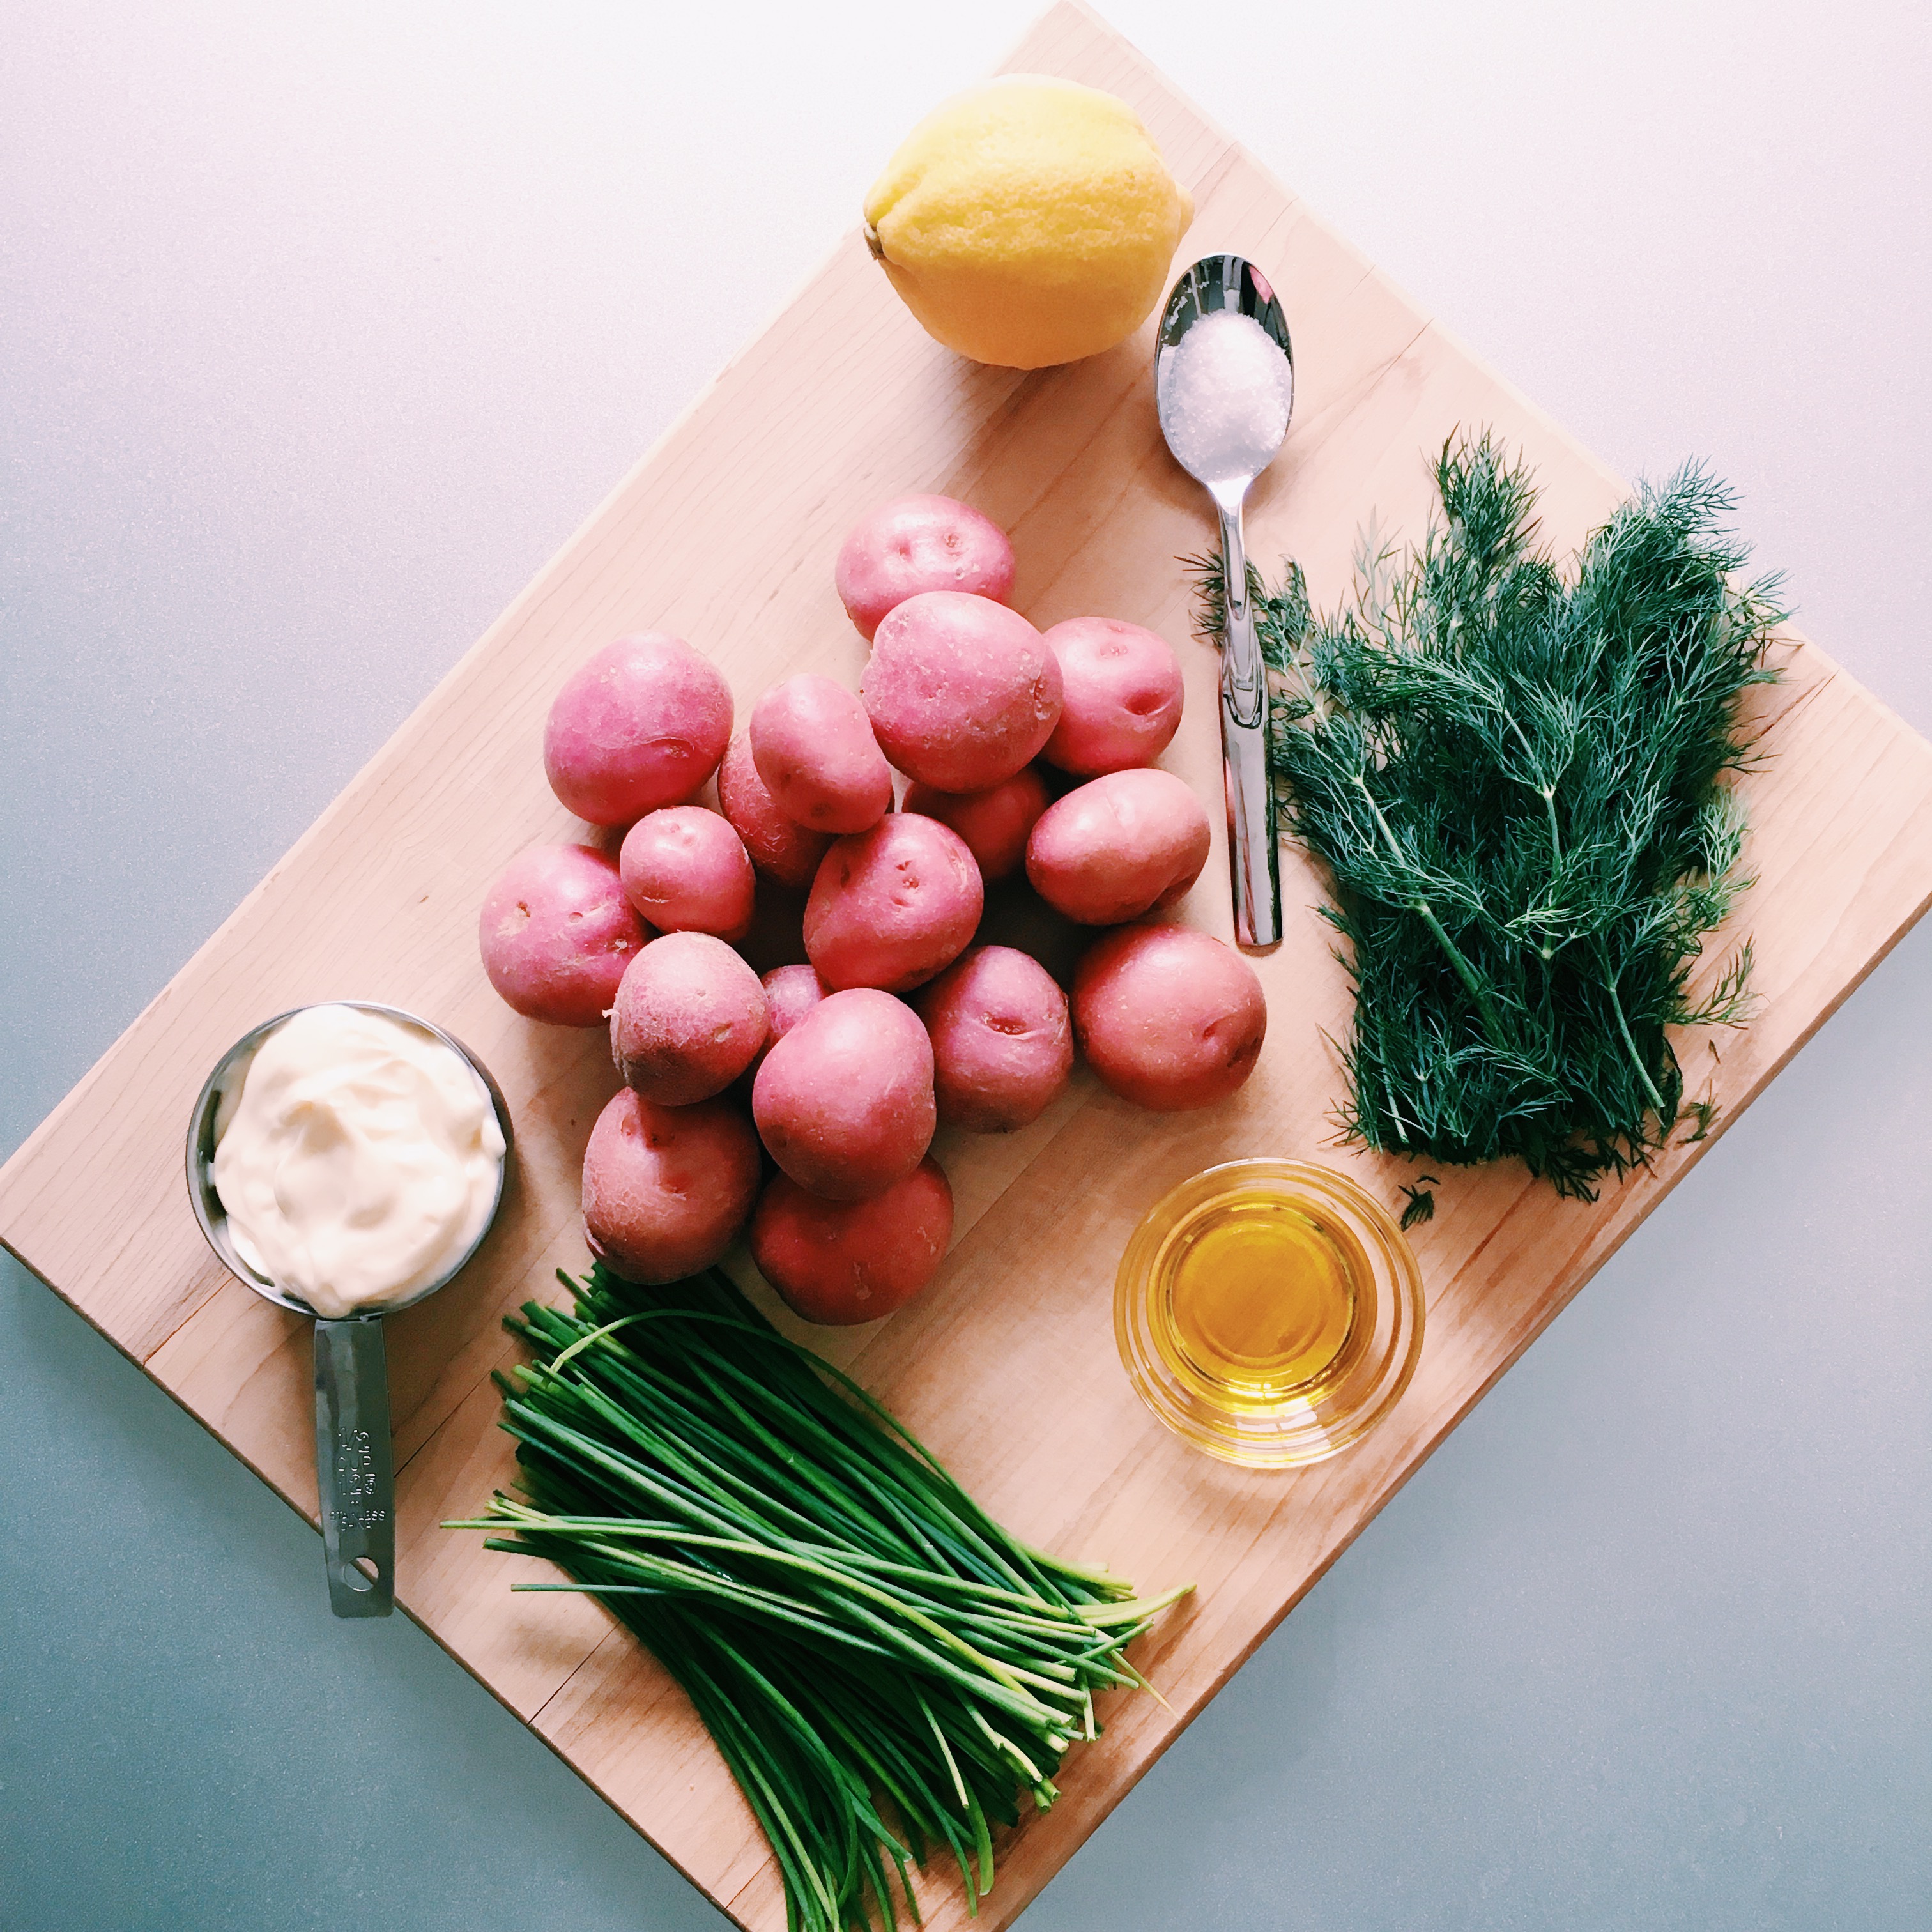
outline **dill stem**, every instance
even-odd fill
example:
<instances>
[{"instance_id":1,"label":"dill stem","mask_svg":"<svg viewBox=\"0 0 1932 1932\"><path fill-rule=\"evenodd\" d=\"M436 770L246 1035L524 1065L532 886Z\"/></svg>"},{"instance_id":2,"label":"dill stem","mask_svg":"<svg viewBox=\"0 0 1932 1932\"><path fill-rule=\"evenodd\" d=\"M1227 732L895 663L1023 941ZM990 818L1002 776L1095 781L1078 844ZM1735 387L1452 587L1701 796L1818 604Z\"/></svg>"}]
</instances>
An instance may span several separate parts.
<instances>
[{"instance_id":1,"label":"dill stem","mask_svg":"<svg viewBox=\"0 0 1932 1932\"><path fill-rule=\"evenodd\" d=\"M1486 993L1464 955L1454 943L1426 900L1418 895L1412 902L1414 909L1422 916L1474 1000L1491 1042L1500 1050L1506 1050L1508 1045L1499 1019Z\"/></svg>"},{"instance_id":2,"label":"dill stem","mask_svg":"<svg viewBox=\"0 0 1932 1932\"><path fill-rule=\"evenodd\" d=\"M1632 1065L1660 1121L1664 1125L1664 1103L1643 1063L1630 1032L1618 993L1616 976L1610 972L1607 961L1599 944L1598 955L1603 962L1605 976L1604 982L1624 1043Z\"/></svg>"},{"instance_id":3,"label":"dill stem","mask_svg":"<svg viewBox=\"0 0 1932 1932\"><path fill-rule=\"evenodd\" d=\"M1447 932L1426 897L1418 892L1411 901L1412 908L1424 920L1475 1003L1490 1041L1499 1050L1507 1050L1508 1044L1497 1013L1469 962ZM1353 774L1353 782L1361 791L1394 856L1401 865L1412 866L1360 773Z\"/></svg>"},{"instance_id":4,"label":"dill stem","mask_svg":"<svg viewBox=\"0 0 1932 1932\"><path fill-rule=\"evenodd\" d=\"M1550 872L1550 892L1553 903L1558 881L1562 857L1561 840L1553 801L1554 787L1544 788L1541 793L1548 821L1551 845L1551 860ZM1546 964L1554 957L1554 952L1546 928L1538 950Z\"/></svg>"},{"instance_id":5,"label":"dill stem","mask_svg":"<svg viewBox=\"0 0 1932 1932\"><path fill-rule=\"evenodd\" d=\"M1532 787L1543 799L1549 828L1551 847L1550 880L1554 888L1562 860L1562 842L1553 801L1555 784ZM1513 713L1505 707L1498 707L1502 716L1514 732L1526 757L1534 760L1534 754L1528 737ZM1551 956L1546 947L1544 956L1546 958Z\"/></svg>"}]
</instances>

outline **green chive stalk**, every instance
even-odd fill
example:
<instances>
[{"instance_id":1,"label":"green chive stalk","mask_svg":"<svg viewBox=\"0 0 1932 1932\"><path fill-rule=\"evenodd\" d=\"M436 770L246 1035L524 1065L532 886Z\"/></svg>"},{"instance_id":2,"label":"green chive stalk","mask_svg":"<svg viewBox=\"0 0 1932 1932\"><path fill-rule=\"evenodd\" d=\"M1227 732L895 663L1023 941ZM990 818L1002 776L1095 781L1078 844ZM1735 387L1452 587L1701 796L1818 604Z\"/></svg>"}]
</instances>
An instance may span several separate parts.
<instances>
[{"instance_id":1,"label":"green chive stalk","mask_svg":"<svg viewBox=\"0 0 1932 1932\"><path fill-rule=\"evenodd\" d=\"M1143 1600L1122 1581L1030 1548L994 1523L925 1448L850 1378L774 1330L718 1273L653 1289L622 1282L599 1266L572 1288L572 1312L532 1302L506 1325L530 1346L532 1363L498 1378L505 1429L518 1441L519 1496L497 1492L484 1516L445 1526L488 1531L488 1547L547 1559L572 1580L512 1587L592 1593L648 1647L690 1696L767 1837L783 1878L790 1932L836 1932L898 1922L896 1898L918 1919L908 1873L938 1847L956 1863L972 1909L994 1883L993 1826L1016 1822L1022 1797L1045 1809L1070 1745L1097 1736L1095 1693L1145 1684L1124 1651L1189 1586Z\"/></svg>"}]
</instances>

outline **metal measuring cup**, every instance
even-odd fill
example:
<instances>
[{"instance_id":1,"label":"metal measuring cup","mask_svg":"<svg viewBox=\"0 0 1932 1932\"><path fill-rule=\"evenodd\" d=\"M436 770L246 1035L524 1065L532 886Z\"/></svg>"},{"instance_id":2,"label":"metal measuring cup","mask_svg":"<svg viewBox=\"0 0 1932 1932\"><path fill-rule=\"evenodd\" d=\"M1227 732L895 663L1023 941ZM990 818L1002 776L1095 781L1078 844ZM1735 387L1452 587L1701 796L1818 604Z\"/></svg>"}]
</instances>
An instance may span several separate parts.
<instances>
[{"instance_id":1,"label":"metal measuring cup","mask_svg":"<svg viewBox=\"0 0 1932 1932\"><path fill-rule=\"evenodd\" d=\"M452 1048L481 1078L490 1096L506 1144L490 1211L474 1242L446 1273L404 1298L343 1318L327 1318L251 1268L234 1247L226 1210L213 1185L212 1166L224 1103L237 1098L250 1062L268 1035L304 1007L280 1014L248 1032L224 1054L205 1082L190 1117L186 1146L187 1178L196 1218L212 1249L232 1274L265 1299L313 1320L318 1499L332 1610L338 1617L385 1616L392 1612L394 1549L394 1480L386 1352L380 1318L422 1302L454 1277L481 1248L501 1208L507 1185L513 1132L508 1104L487 1068L447 1030L402 1010L370 1001L346 1000L317 1003L354 1007L416 1028Z\"/></svg>"}]
</instances>

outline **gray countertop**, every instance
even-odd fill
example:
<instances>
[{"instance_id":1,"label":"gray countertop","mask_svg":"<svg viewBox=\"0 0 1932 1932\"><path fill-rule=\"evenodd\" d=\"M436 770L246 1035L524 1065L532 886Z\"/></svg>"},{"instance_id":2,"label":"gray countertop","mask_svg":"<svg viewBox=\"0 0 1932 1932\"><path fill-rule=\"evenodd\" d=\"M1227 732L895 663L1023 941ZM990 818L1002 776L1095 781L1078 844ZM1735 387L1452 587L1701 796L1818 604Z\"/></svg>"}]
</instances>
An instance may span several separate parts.
<instances>
[{"instance_id":1,"label":"gray countertop","mask_svg":"<svg viewBox=\"0 0 1932 1932\"><path fill-rule=\"evenodd\" d=\"M1031 8L720 7L14 3L0 26L0 1153L17 1144L704 382L806 275L900 134L1018 35ZM1919 1928L1932 1922L1932 926L1908 938L1422 1470L1042 1897L1028 1928ZM1456 332L1626 474L1703 454L1736 484L1760 563L1786 571L1803 626L1921 730L1932 729L1932 386L1927 359L1929 29L1917 8L1372 6L1121 4L1112 22ZM332 1622L314 1534L106 1343L10 1262L0 1262L0 1918L12 1932L149 1932L392 1923L420 1932L706 1927L724 1922L599 1800L412 1624ZM662 299L667 262L692 250L730 262L739 306L674 312Z\"/></svg>"}]
</instances>

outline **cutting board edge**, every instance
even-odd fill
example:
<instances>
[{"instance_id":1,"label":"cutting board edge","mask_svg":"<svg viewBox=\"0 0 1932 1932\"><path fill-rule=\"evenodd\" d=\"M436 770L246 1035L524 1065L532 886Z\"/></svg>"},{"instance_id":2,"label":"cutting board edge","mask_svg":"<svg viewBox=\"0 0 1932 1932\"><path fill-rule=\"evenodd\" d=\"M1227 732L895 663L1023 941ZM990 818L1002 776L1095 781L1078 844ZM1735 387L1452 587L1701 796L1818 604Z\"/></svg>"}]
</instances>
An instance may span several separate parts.
<instances>
[{"instance_id":1,"label":"cutting board edge","mask_svg":"<svg viewBox=\"0 0 1932 1932\"><path fill-rule=\"evenodd\" d=\"M338 808L344 808L371 782L371 772L384 764L386 755L417 726L424 714L434 708L445 686L460 677L473 659L485 651L498 632L529 616L533 601L542 601L554 572L577 552L590 533L628 495L640 474L658 460L662 452L693 421L751 349L764 338L770 320L718 370L607 494L566 542L538 570L524 588L472 644L470 644L267 874L174 974L0 1168L0 1224L4 1224L28 1156L66 1115L68 1108L82 1100L110 1059L114 1059L131 1038L142 1033L256 898L308 842L327 830ZM1428 1441L1425 1446L1395 1474L1372 1508L1364 1513L1240 1652L1219 1670L1213 1684L1187 1707L1186 1720L1163 1732L1143 1755L1122 1767L1123 1774L1111 1785L1105 1805L1088 1822L1082 1813L1082 1825L1072 1844L1083 1844L1115 1802L1132 1789L1201 1708L1222 1687L1438 1446L1628 1238L1631 1228L1624 1228L1603 1253L1580 1274L1559 1301L1538 1312L1534 1324L1504 1359ZM1766 1066L1744 1095L1723 1115L1712 1138L1714 1141L1760 1094L1932 905L1932 889L1809 1020L1772 1064ZM1545 424L1565 448L1615 484L1620 494L1629 488L1570 434L1480 358L1472 355L1454 333L1405 294L1402 298L1425 328L1437 331L1449 344L1486 374L1538 422ZM1010 62L1036 34L1063 16L1068 23L1084 22L1124 47L1156 74L1160 85L1186 106L1233 151L1246 156L1246 150L1226 135L1218 124L1158 74L1137 48L1133 48L1080 0L1060 0L1018 43L1007 58ZM95 1328L125 1357L146 1372L146 1363L164 1343L158 1341L137 1358L110 1329L62 1290L9 1240L4 1225L0 1225L0 1241L28 1270ZM1844 680L1850 691L1891 722L1932 758L1932 748L1882 700L1820 647L1792 633L1804 650L1816 650L1822 661L1821 669ZM602 1785L539 1730L547 1746L616 1810L714 1904L722 1902L694 1878ZM170 1390L167 1391L180 1406L301 1515L305 1515L300 1504L208 1421ZM528 1729L538 1730L484 1677L404 1603L404 1612ZM842 235L828 256L776 312L782 316L826 272L826 265L850 247L851 232ZM1702 1156L1702 1146L1668 1177L1657 1198L1660 1199ZM1016 1893L1008 1891L1004 1899L996 1894L988 1924L1004 1923L1010 1915L1001 1908ZM1046 1880L1026 1887L1022 1910L1042 1888ZM730 1894L732 1903L746 1896L756 1876ZM735 1923L748 1924L726 1904L721 1906ZM1311 208L1309 218L1334 232ZM1254 163L1271 183L1274 176ZM1283 188L1285 200L1299 201Z\"/></svg>"}]
</instances>

